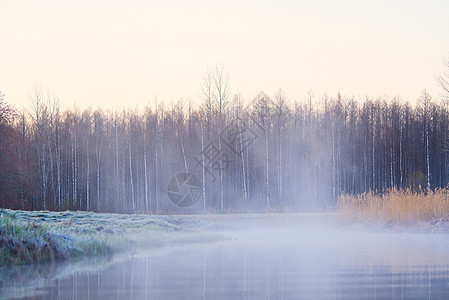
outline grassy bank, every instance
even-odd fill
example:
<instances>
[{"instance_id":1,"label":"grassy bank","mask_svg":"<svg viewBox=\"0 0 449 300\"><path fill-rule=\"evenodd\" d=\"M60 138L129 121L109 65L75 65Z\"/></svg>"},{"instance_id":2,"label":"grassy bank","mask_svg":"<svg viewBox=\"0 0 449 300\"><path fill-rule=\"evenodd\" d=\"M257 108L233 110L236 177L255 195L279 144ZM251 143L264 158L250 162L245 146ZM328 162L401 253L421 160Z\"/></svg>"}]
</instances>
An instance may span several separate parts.
<instances>
[{"instance_id":1,"label":"grassy bank","mask_svg":"<svg viewBox=\"0 0 449 300\"><path fill-rule=\"evenodd\" d=\"M198 219L173 216L127 215L84 212L12 211L14 210L0 209L0 265L21 264L59 259L67 259L82 256L89 256L106 255L122 251L131 250L137 247L146 247L167 245L173 243L183 243L209 241L218 240L219 236L200 230L208 225L206 221Z\"/></svg>"},{"instance_id":2,"label":"grassy bank","mask_svg":"<svg viewBox=\"0 0 449 300\"><path fill-rule=\"evenodd\" d=\"M413 191L409 189L401 190L392 189L382 195L370 193L366 193L358 196L341 196L339 200L338 210L343 218L347 220L379 223L397 227L404 226L420 226L427 225L431 226L435 229L447 230L449 218L449 189L441 189L434 191Z\"/></svg>"}]
</instances>

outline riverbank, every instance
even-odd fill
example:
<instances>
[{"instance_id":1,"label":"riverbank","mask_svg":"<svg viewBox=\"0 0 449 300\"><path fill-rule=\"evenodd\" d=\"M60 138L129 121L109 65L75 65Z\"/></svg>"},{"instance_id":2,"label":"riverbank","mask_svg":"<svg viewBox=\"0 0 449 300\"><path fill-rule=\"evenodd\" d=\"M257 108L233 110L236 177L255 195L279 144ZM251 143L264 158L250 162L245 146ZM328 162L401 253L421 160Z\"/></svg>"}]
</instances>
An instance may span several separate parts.
<instances>
[{"instance_id":1,"label":"riverbank","mask_svg":"<svg viewBox=\"0 0 449 300\"><path fill-rule=\"evenodd\" d=\"M17 211L5 209L0 209L0 265L20 265L35 262L42 262L60 259L67 259L85 256L96 256L109 255L126 251L132 251L140 247L154 247L175 244L216 241L222 238L222 236L202 229L209 227L209 221L196 218L187 218L179 216L129 215L73 211L59 212L37 211Z\"/></svg>"}]
</instances>

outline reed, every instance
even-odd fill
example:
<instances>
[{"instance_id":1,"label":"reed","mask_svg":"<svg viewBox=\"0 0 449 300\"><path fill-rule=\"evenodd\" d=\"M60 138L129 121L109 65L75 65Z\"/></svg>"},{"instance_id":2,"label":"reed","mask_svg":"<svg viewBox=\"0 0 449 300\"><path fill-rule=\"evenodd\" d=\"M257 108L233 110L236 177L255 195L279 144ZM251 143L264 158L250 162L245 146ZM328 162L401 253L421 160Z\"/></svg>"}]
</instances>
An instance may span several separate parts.
<instances>
[{"instance_id":1,"label":"reed","mask_svg":"<svg viewBox=\"0 0 449 300\"><path fill-rule=\"evenodd\" d=\"M410 189L394 189L388 190L385 194L366 193L356 196L348 195L344 195L339 198L337 209L345 219L360 221L371 221L403 225L408 225L423 222L440 222L449 220L449 190L446 188L434 190L414 191Z\"/></svg>"}]
</instances>

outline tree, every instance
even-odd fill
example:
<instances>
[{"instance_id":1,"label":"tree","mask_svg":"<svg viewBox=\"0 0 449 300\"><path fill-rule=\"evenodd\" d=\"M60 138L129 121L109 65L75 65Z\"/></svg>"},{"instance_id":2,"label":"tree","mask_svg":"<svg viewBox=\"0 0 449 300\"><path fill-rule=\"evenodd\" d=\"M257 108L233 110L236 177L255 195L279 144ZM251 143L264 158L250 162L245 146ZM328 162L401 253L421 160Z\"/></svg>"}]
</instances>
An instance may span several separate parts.
<instances>
[{"instance_id":1,"label":"tree","mask_svg":"<svg viewBox=\"0 0 449 300\"><path fill-rule=\"evenodd\" d=\"M228 75L224 73L224 69L222 65L217 64L215 68L207 71L202 83L202 96L204 105L208 115L207 117L208 127L208 135L210 130L209 126L211 118L215 115L217 116L215 136L218 137L218 149L221 156L223 152L222 142L220 138L220 131L225 128L226 114L226 110L228 106L229 94L229 80ZM220 180L220 212L224 214L224 184L223 163L222 159L218 159L218 169ZM205 162L203 161L202 165L204 166Z\"/></svg>"},{"instance_id":2,"label":"tree","mask_svg":"<svg viewBox=\"0 0 449 300\"><path fill-rule=\"evenodd\" d=\"M424 88L421 94L420 99L420 103L422 107L422 118L424 133L425 154L426 170L427 184L427 188L430 188L431 173L430 166L430 146L429 142L430 138L430 125L429 127L430 119L430 115L431 97Z\"/></svg>"},{"instance_id":3,"label":"tree","mask_svg":"<svg viewBox=\"0 0 449 300\"><path fill-rule=\"evenodd\" d=\"M0 124L11 124L14 119L17 115L17 114L14 108L7 104L4 99L5 95L0 90Z\"/></svg>"},{"instance_id":4,"label":"tree","mask_svg":"<svg viewBox=\"0 0 449 300\"><path fill-rule=\"evenodd\" d=\"M284 132L289 121L289 111L286 102L286 97L284 92L281 88L275 93L274 111L273 111L275 123L276 130L275 134L276 134L277 174L277 200L279 205L283 198L283 192L285 188L284 183L284 137L285 133ZM309 95L311 100L311 92ZM309 121L310 119L310 113L309 111Z\"/></svg>"},{"instance_id":5,"label":"tree","mask_svg":"<svg viewBox=\"0 0 449 300\"><path fill-rule=\"evenodd\" d=\"M94 113L93 119L94 123L95 148L96 172L96 180L97 202L97 208L100 212L103 204L101 200L101 165L102 159L101 161L103 150L102 152L104 137L104 117L102 112L98 111Z\"/></svg>"},{"instance_id":6,"label":"tree","mask_svg":"<svg viewBox=\"0 0 449 300\"><path fill-rule=\"evenodd\" d=\"M449 59L448 57L444 57L443 60L443 71L439 74L437 76L437 80L442 88L444 92L446 97L446 101L449 101Z\"/></svg>"},{"instance_id":7,"label":"tree","mask_svg":"<svg viewBox=\"0 0 449 300\"><path fill-rule=\"evenodd\" d=\"M263 92L254 98L249 109L245 111L242 96L236 96L229 102L229 85L221 67L207 71L203 84L202 105L196 109L181 100L170 106L163 106L161 102L147 107L143 113L136 110L110 113L72 108L62 112L50 97L38 89L33 99L34 106L31 114L22 113L19 118L0 95L0 206L27 209L82 209L128 213L132 212L165 213L173 211L174 207L167 200L166 187L173 175L181 171L192 172L202 179L202 200L198 205L181 212L199 212L214 209L220 212L274 209L313 210L334 205L339 195L369 192L382 193L392 187L434 188L446 186L449 180L449 159L446 142L449 131L449 106L445 103L434 103L427 92L423 92L418 105L412 105L397 98L391 99L366 100L361 104L355 99L338 96L313 99L310 93L300 101L290 103L281 89L271 99ZM250 128L257 137L248 144L251 132L236 136L236 148L231 152L228 141L219 136L231 124L241 133ZM222 156L211 166L204 163L195 167L195 157L204 162L210 154L205 151L211 142L221 156L225 151L231 163L224 161Z\"/></svg>"},{"instance_id":8,"label":"tree","mask_svg":"<svg viewBox=\"0 0 449 300\"><path fill-rule=\"evenodd\" d=\"M17 115L15 110L4 101L5 96L0 90L0 204L2 207L23 208L24 205L18 206L14 201L20 189L20 175L19 156L17 151L14 150L18 139L18 135L13 126L14 121Z\"/></svg>"}]
</instances>

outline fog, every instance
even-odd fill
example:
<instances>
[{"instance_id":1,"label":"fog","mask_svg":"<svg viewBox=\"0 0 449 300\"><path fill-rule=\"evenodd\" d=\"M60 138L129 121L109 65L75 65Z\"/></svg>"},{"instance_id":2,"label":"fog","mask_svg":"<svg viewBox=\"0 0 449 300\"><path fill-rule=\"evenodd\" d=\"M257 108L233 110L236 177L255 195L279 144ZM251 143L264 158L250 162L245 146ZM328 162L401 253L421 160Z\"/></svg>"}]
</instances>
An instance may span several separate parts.
<instances>
[{"instance_id":1,"label":"fog","mask_svg":"<svg viewBox=\"0 0 449 300\"><path fill-rule=\"evenodd\" d=\"M3 279L1 283L0 293L7 297L25 297L29 299L59 298L70 299L270 299L346 299L350 298L365 299L442 299L449 296L449 255L447 251L449 244L446 234L430 234L373 230L363 225L346 225L330 214L311 214L288 215L275 214L270 217L239 215L217 218L208 230L223 235L226 239L213 243L177 244L157 249L140 248L131 254L119 255L111 258L31 266L23 273L23 267L2 268Z\"/></svg>"}]
</instances>

